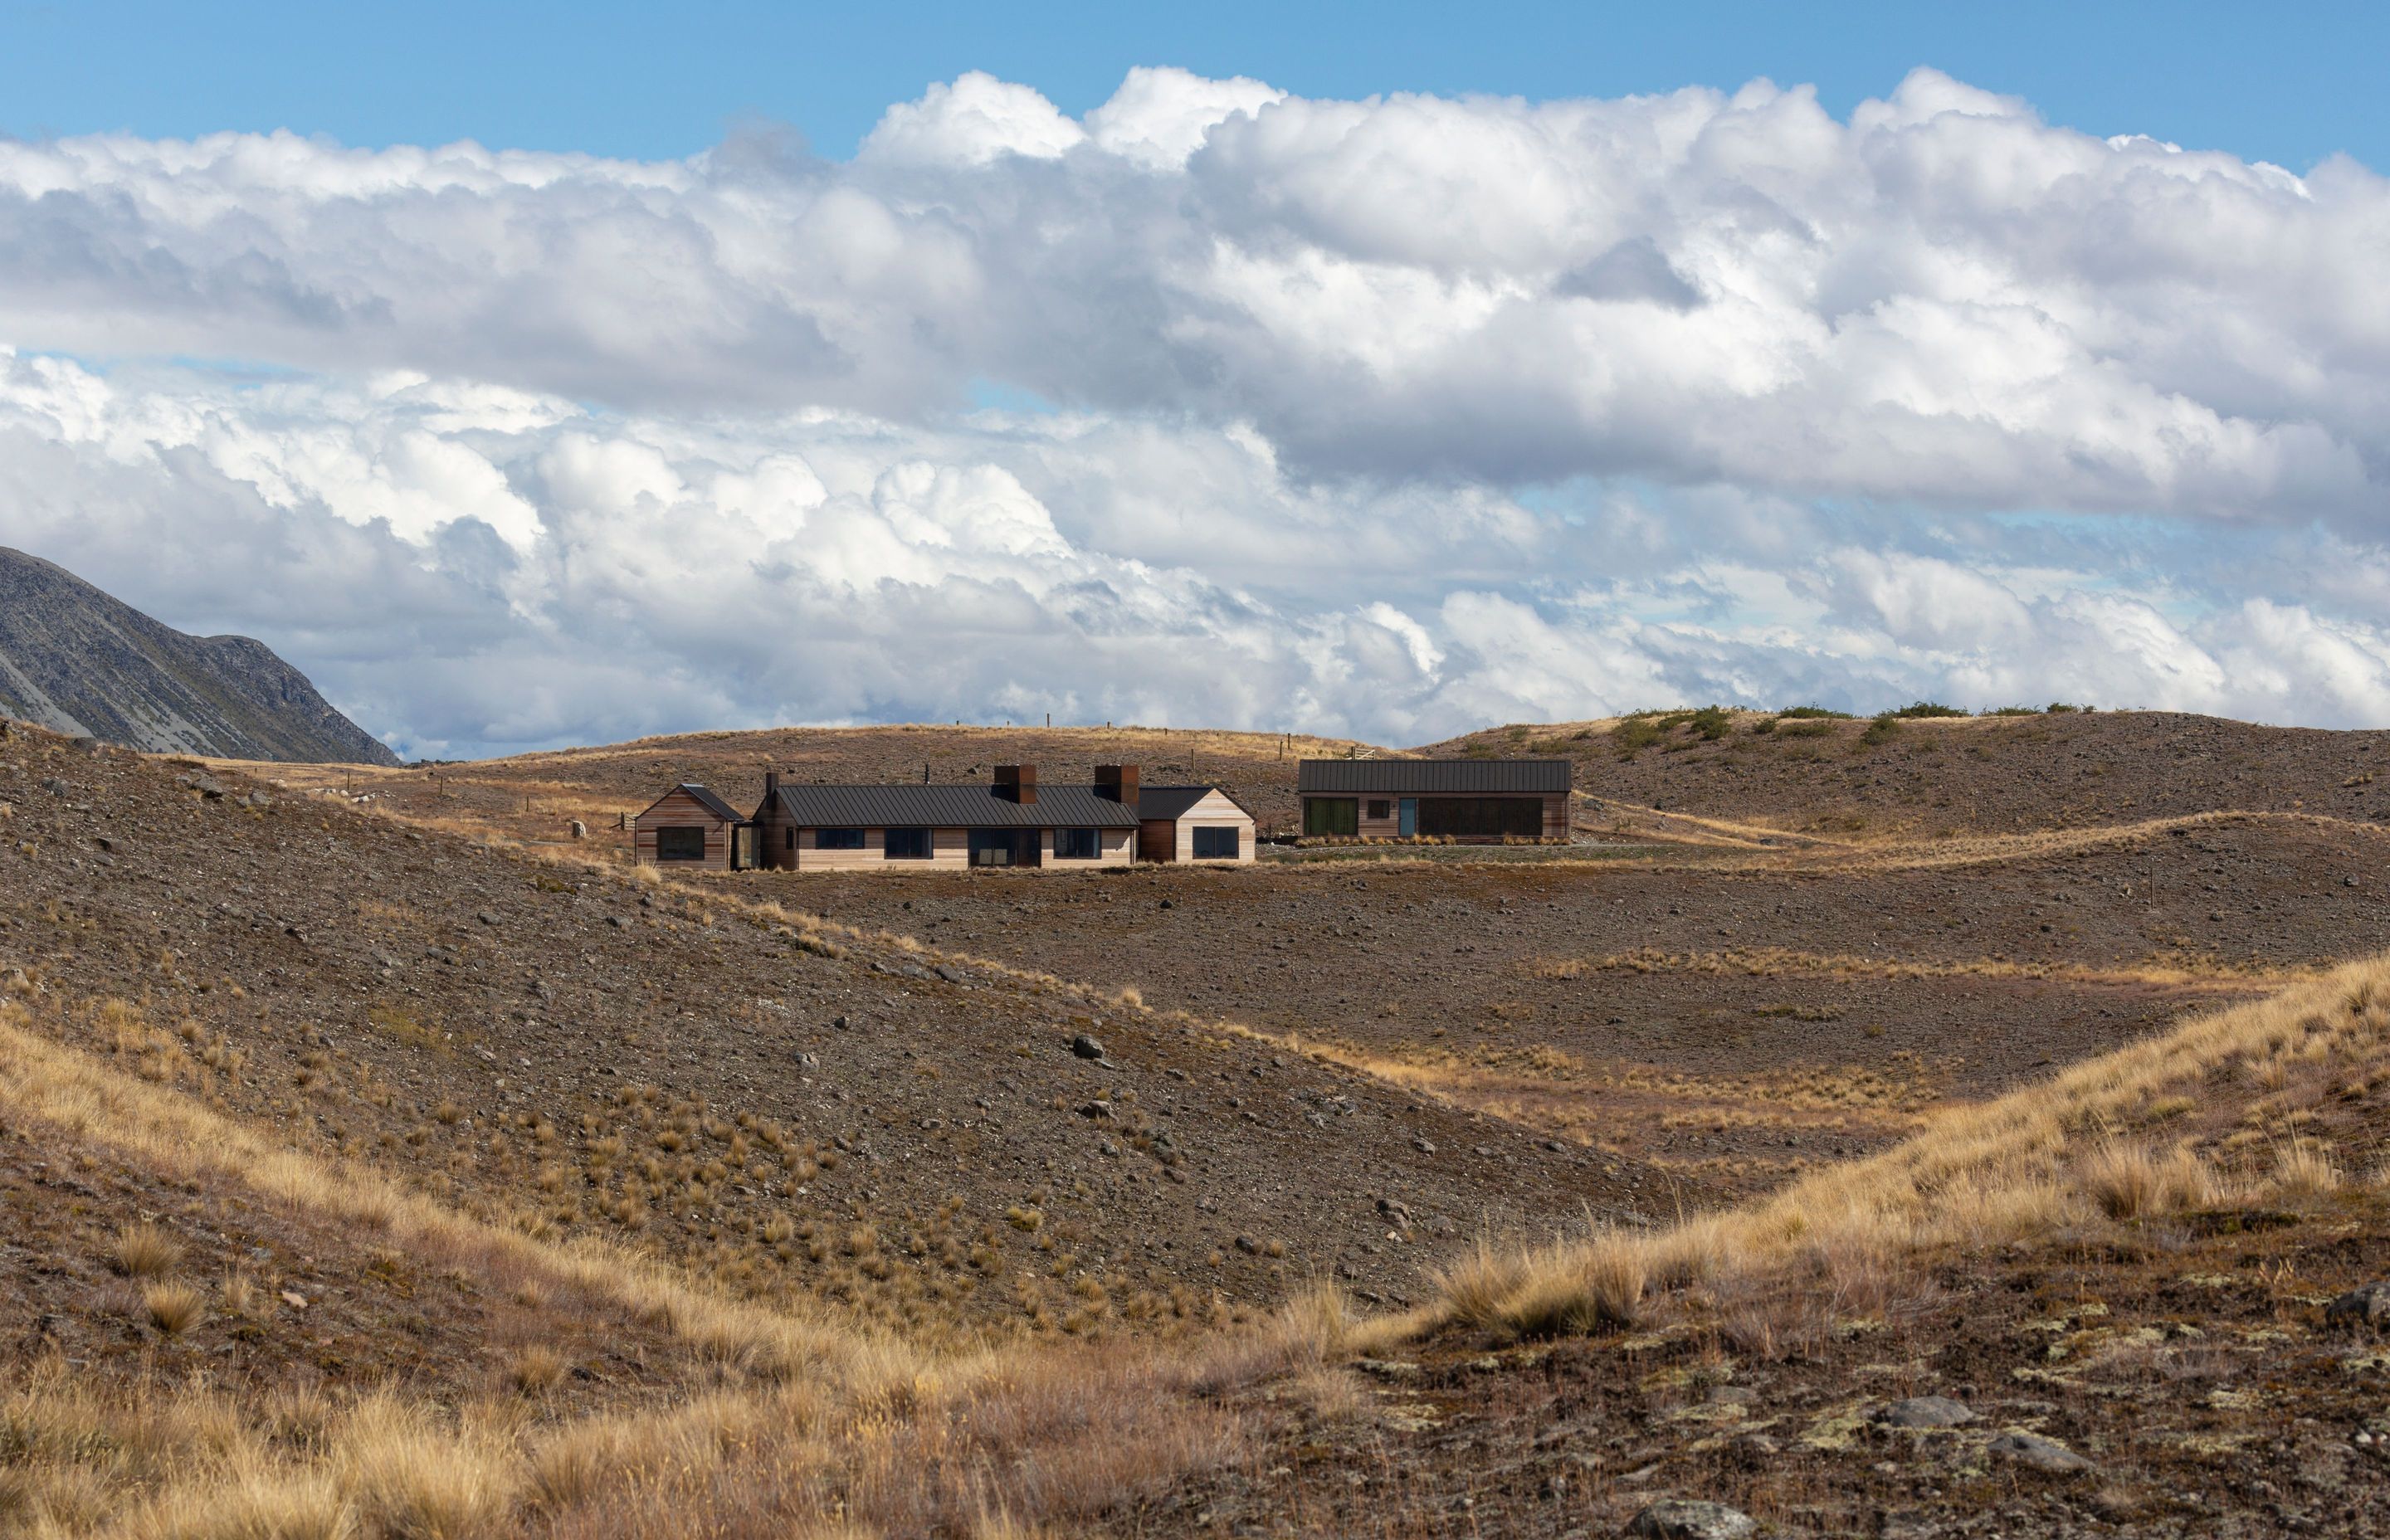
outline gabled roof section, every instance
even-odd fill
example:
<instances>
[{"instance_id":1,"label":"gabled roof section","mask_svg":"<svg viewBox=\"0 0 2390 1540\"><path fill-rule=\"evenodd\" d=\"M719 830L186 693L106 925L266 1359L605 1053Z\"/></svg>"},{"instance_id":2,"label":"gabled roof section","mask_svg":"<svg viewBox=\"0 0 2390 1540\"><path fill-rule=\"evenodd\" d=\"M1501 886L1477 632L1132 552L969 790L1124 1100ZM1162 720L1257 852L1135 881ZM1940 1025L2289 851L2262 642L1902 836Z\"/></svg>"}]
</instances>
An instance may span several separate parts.
<instances>
[{"instance_id":1,"label":"gabled roof section","mask_svg":"<svg viewBox=\"0 0 2390 1540\"><path fill-rule=\"evenodd\" d=\"M793 785L782 782L777 792L782 814L801 828L1136 828L1137 812L1087 786L1038 785L1035 802L1025 805L997 794L992 786L906 784L850 785Z\"/></svg>"},{"instance_id":2,"label":"gabled roof section","mask_svg":"<svg viewBox=\"0 0 2390 1540\"><path fill-rule=\"evenodd\" d=\"M1214 786L1141 786L1137 812L1139 820L1174 820L1185 815L1205 797L1215 791L1250 817L1253 814L1222 789Z\"/></svg>"},{"instance_id":3,"label":"gabled roof section","mask_svg":"<svg viewBox=\"0 0 2390 1540\"><path fill-rule=\"evenodd\" d=\"M1421 794L1566 794L1572 788L1572 764L1566 758L1532 759L1304 760L1298 764L1298 793Z\"/></svg>"},{"instance_id":4,"label":"gabled roof section","mask_svg":"<svg viewBox=\"0 0 2390 1540\"><path fill-rule=\"evenodd\" d=\"M642 818L675 794L685 794L697 802L713 815L728 823L736 824L747 821L717 795L702 785L684 782L678 784L637 815Z\"/></svg>"}]
</instances>

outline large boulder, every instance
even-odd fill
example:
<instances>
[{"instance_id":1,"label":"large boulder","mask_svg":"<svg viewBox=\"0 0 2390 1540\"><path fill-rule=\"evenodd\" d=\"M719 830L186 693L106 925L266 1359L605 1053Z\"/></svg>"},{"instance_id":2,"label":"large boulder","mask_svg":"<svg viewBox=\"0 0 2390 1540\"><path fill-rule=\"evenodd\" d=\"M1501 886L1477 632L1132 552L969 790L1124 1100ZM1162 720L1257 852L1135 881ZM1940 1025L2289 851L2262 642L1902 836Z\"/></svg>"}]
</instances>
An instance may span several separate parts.
<instances>
[{"instance_id":1,"label":"large boulder","mask_svg":"<svg viewBox=\"0 0 2390 1540\"><path fill-rule=\"evenodd\" d=\"M2390 1281L2375 1281L2341 1294L2327 1305L2325 1315L2327 1324L2334 1326L2358 1326L2378 1328L2390 1324Z\"/></svg>"},{"instance_id":2,"label":"large boulder","mask_svg":"<svg viewBox=\"0 0 2390 1540\"><path fill-rule=\"evenodd\" d=\"M1976 1414L1963 1404L1948 1397L1927 1395L1898 1400L1876 1408L1870 1415L1870 1420L1880 1426L1900 1429L1935 1429L1960 1426L1976 1421Z\"/></svg>"},{"instance_id":3,"label":"large boulder","mask_svg":"<svg viewBox=\"0 0 2390 1540\"><path fill-rule=\"evenodd\" d=\"M1723 1504L1704 1500L1665 1499L1644 1508L1628 1523L1625 1533L1641 1540L1742 1540L1755 1532L1756 1523L1749 1515Z\"/></svg>"},{"instance_id":4,"label":"large boulder","mask_svg":"<svg viewBox=\"0 0 2390 1540\"><path fill-rule=\"evenodd\" d=\"M2081 1474L2095 1469L2091 1461L2055 1441L2020 1430L2009 1430L1991 1441L1987 1447L1989 1453L2032 1469L2053 1474Z\"/></svg>"}]
</instances>

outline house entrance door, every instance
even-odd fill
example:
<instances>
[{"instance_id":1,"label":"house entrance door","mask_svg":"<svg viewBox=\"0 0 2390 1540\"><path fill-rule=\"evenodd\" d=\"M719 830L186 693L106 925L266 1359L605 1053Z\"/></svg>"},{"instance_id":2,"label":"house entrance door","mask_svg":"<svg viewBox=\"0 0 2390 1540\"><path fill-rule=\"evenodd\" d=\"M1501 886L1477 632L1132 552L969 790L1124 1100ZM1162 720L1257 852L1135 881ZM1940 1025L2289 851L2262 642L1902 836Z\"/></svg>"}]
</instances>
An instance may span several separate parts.
<instances>
[{"instance_id":1,"label":"house entrance door","mask_svg":"<svg viewBox=\"0 0 2390 1540\"><path fill-rule=\"evenodd\" d=\"M1414 798L1404 798L1399 800L1398 819L1400 836L1407 839L1417 837L1418 799Z\"/></svg>"}]
</instances>

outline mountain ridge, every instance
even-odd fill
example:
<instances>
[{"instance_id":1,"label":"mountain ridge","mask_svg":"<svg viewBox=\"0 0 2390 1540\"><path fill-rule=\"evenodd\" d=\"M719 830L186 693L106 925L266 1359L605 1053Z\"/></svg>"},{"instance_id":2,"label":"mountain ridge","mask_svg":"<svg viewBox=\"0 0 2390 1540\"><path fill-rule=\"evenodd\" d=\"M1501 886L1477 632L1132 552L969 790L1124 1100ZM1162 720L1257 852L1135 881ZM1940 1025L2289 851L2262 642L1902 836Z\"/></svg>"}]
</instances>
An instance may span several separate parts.
<instances>
[{"instance_id":1,"label":"mountain ridge","mask_svg":"<svg viewBox=\"0 0 2390 1540\"><path fill-rule=\"evenodd\" d=\"M84 734L137 750L253 760L397 764L395 754L326 701L308 679L260 641L242 635L198 637L174 630L43 558L0 545L0 712L65 733Z\"/></svg>"}]
</instances>

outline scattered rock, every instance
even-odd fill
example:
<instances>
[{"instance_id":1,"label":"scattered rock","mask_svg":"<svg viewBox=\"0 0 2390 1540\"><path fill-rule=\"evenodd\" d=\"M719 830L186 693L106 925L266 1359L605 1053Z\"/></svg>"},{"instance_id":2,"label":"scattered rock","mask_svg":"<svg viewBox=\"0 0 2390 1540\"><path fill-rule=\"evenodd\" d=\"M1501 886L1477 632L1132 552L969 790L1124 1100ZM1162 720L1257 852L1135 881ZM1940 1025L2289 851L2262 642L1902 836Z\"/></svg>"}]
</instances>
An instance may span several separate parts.
<instances>
[{"instance_id":1,"label":"scattered rock","mask_svg":"<svg viewBox=\"0 0 2390 1540\"><path fill-rule=\"evenodd\" d=\"M1625 1533L1644 1540L1740 1540L1755 1533L1756 1522L1741 1511L1719 1503L1702 1500L1667 1499L1647 1506L1629 1521Z\"/></svg>"},{"instance_id":2,"label":"scattered rock","mask_svg":"<svg viewBox=\"0 0 2390 1540\"><path fill-rule=\"evenodd\" d=\"M1103 1045L1091 1034L1081 1033L1073 1037L1070 1046L1073 1054L1082 1059L1101 1060L1106 1057L1106 1050Z\"/></svg>"},{"instance_id":3,"label":"scattered rock","mask_svg":"<svg viewBox=\"0 0 2390 1540\"><path fill-rule=\"evenodd\" d=\"M2057 1442L2020 1430L2010 1430L1990 1442L1987 1447L1989 1453L2010 1459L2032 1469L2056 1474L2080 1474L2095 1469L2091 1461Z\"/></svg>"},{"instance_id":4,"label":"scattered rock","mask_svg":"<svg viewBox=\"0 0 2390 1540\"><path fill-rule=\"evenodd\" d=\"M2379 1327L2390 1322L2390 1279L2366 1284L2338 1296L2326 1306L2325 1318L2329 1325Z\"/></svg>"},{"instance_id":5,"label":"scattered rock","mask_svg":"<svg viewBox=\"0 0 2390 1540\"><path fill-rule=\"evenodd\" d=\"M308 1301L303 1295L295 1290L281 1290L279 1297L284 1303L295 1309L302 1310L308 1307Z\"/></svg>"},{"instance_id":6,"label":"scattered rock","mask_svg":"<svg viewBox=\"0 0 2390 1540\"><path fill-rule=\"evenodd\" d=\"M487 927L497 927L500 923L499 918L485 910L477 912L475 917L478 922Z\"/></svg>"},{"instance_id":7,"label":"scattered rock","mask_svg":"<svg viewBox=\"0 0 2390 1540\"><path fill-rule=\"evenodd\" d=\"M1947 1428L1964 1425L1976 1420L1976 1413L1959 1401L1939 1395L1927 1395L1895 1401L1875 1409L1870 1419L1880 1426L1903 1429Z\"/></svg>"},{"instance_id":8,"label":"scattered rock","mask_svg":"<svg viewBox=\"0 0 2390 1540\"><path fill-rule=\"evenodd\" d=\"M263 808L272 805L272 798L263 789L251 791L244 800L246 805L255 808Z\"/></svg>"},{"instance_id":9,"label":"scattered rock","mask_svg":"<svg viewBox=\"0 0 2390 1540\"><path fill-rule=\"evenodd\" d=\"M1163 910L1169 910L1175 907L1174 901L1164 896L1159 903L1158 907Z\"/></svg>"},{"instance_id":10,"label":"scattered rock","mask_svg":"<svg viewBox=\"0 0 2390 1540\"><path fill-rule=\"evenodd\" d=\"M62 798L71 794L71 788L68 782L59 777L53 776L43 779L42 786L44 789Z\"/></svg>"},{"instance_id":11,"label":"scattered rock","mask_svg":"<svg viewBox=\"0 0 2390 1540\"><path fill-rule=\"evenodd\" d=\"M568 821L568 830L571 838L577 841L586 839L588 831L585 823L577 819Z\"/></svg>"},{"instance_id":12,"label":"scattered rock","mask_svg":"<svg viewBox=\"0 0 2390 1540\"><path fill-rule=\"evenodd\" d=\"M1414 1136L1411 1142L1414 1149L1422 1154L1433 1154L1436 1152L1436 1147L1432 1141L1422 1136Z\"/></svg>"}]
</instances>

